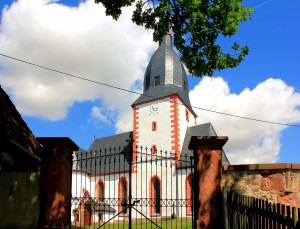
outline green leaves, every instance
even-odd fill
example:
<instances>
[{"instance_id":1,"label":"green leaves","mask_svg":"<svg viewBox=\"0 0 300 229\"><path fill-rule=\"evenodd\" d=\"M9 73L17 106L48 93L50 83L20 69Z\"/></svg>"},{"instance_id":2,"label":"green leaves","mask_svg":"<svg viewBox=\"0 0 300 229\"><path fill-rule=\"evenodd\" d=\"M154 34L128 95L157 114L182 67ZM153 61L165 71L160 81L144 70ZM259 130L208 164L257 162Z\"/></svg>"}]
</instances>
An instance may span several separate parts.
<instances>
[{"instance_id":1,"label":"green leaves","mask_svg":"<svg viewBox=\"0 0 300 229\"><path fill-rule=\"evenodd\" d=\"M168 30L171 24L172 26L175 47L180 51L182 55L181 59L185 64L191 74L200 77L206 75L212 76L214 71L223 69L236 67L245 57L249 51L247 46L240 48L236 42L232 46L232 53L223 53L222 47L216 43L219 36L228 37L232 36L237 32L240 22L250 20L250 16L252 12L252 8L247 8L243 7L240 0L146 0L140 0L136 1L136 7L131 20L138 25L143 26L147 29L153 29L153 39L157 41L161 40ZM105 6L107 15L111 15L114 19L118 19L121 13L121 8L133 4L134 0L96 0L96 3L101 3Z\"/></svg>"},{"instance_id":2,"label":"green leaves","mask_svg":"<svg viewBox=\"0 0 300 229\"><path fill-rule=\"evenodd\" d=\"M106 9L106 15L112 16L115 20L117 20L121 14L122 12L121 8L124 7L132 5L132 3L135 1L133 0L95 0L95 3L102 3L103 5Z\"/></svg>"}]
</instances>

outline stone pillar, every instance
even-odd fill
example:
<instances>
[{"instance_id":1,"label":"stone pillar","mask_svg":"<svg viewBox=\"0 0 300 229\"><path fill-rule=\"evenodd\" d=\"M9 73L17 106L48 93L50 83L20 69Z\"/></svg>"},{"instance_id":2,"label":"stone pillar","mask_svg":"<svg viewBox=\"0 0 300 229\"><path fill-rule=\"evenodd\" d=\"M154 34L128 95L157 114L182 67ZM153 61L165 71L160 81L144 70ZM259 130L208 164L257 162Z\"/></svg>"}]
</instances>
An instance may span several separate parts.
<instances>
[{"instance_id":1,"label":"stone pillar","mask_svg":"<svg viewBox=\"0 0 300 229\"><path fill-rule=\"evenodd\" d=\"M57 137L53 138L50 137L46 138L36 138L42 146L41 185L41 196L40 219L39 228L71 228L71 192L72 170L72 152L78 150L78 146L70 139L66 137L61 138Z\"/></svg>"},{"instance_id":2,"label":"stone pillar","mask_svg":"<svg viewBox=\"0 0 300 229\"><path fill-rule=\"evenodd\" d=\"M189 149L194 151L194 197L194 229L216 229L223 228L223 199L221 187L222 156L222 148L227 141L229 137L219 136L221 137L213 136L202 136L200 137L193 136L190 142Z\"/></svg>"}]
</instances>

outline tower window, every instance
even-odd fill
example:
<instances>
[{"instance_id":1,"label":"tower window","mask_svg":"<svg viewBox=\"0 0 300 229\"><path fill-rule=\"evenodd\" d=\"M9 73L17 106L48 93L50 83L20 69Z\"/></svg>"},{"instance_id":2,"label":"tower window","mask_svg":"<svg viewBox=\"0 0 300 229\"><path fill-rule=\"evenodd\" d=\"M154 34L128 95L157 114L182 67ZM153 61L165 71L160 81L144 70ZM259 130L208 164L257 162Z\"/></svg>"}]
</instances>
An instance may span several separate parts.
<instances>
[{"instance_id":1,"label":"tower window","mask_svg":"<svg viewBox=\"0 0 300 229\"><path fill-rule=\"evenodd\" d=\"M152 145L151 149L151 153L154 154L158 153L157 152L157 150L156 145Z\"/></svg>"},{"instance_id":2,"label":"tower window","mask_svg":"<svg viewBox=\"0 0 300 229\"><path fill-rule=\"evenodd\" d=\"M154 85L156 86L160 85L160 76L156 76L155 78L154 76Z\"/></svg>"},{"instance_id":3,"label":"tower window","mask_svg":"<svg viewBox=\"0 0 300 229\"><path fill-rule=\"evenodd\" d=\"M183 86L185 91L187 91L187 84L184 80L184 85Z\"/></svg>"},{"instance_id":4,"label":"tower window","mask_svg":"<svg viewBox=\"0 0 300 229\"><path fill-rule=\"evenodd\" d=\"M155 121L153 121L152 124L152 131L156 131L157 129L157 125Z\"/></svg>"},{"instance_id":5,"label":"tower window","mask_svg":"<svg viewBox=\"0 0 300 229\"><path fill-rule=\"evenodd\" d=\"M185 110L186 120L189 121L189 113L187 109Z\"/></svg>"}]
</instances>

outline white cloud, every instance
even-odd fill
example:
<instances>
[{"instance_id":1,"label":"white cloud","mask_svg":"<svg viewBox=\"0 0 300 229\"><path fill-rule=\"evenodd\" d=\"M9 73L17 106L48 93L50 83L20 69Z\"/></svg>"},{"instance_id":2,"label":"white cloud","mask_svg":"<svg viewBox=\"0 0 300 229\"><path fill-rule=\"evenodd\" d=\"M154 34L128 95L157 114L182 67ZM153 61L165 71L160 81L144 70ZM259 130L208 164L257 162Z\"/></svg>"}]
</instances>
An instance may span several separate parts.
<instances>
[{"instance_id":1,"label":"white cloud","mask_svg":"<svg viewBox=\"0 0 300 229\"><path fill-rule=\"evenodd\" d=\"M281 80L271 78L257 85L253 90L245 89L239 94L231 94L229 86L222 78L218 77L213 79L205 78L190 92L190 98L193 106L199 107L235 115L242 116L281 123L295 123L300 121L300 94L294 91L294 88L287 85ZM236 118L199 110L195 109L200 123L211 122L219 135L229 136L229 140L224 147L231 163L266 163L276 162L279 158L280 146L280 137L282 132L287 126L259 122Z\"/></svg>"},{"instance_id":2,"label":"white cloud","mask_svg":"<svg viewBox=\"0 0 300 229\"><path fill-rule=\"evenodd\" d=\"M101 4L94 4L93 0L80 3L78 7L68 7L49 0L20 0L3 10L0 28L0 52L15 57L72 74L119 87L129 89L139 80L143 80L144 70L149 60L149 56L157 46L152 40L152 33L134 25L131 21L132 8L126 8L118 21L113 20L105 15L105 12ZM17 108L24 115L39 117L48 120L59 120L67 117L68 109L76 102L100 100L109 111L113 109L121 113L129 111L132 99L130 94L118 90L47 71L1 57L0 84L10 92L11 97ZM119 120L118 125L122 126Z\"/></svg>"},{"instance_id":3,"label":"white cloud","mask_svg":"<svg viewBox=\"0 0 300 229\"><path fill-rule=\"evenodd\" d=\"M102 6L95 4L93 0L80 3L78 7L70 7L62 5L50 0L19 0L3 10L0 28L0 52L12 56L72 74L119 87L134 90L140 89L144 74L144 70L149 60L149 56L157 46L152 40L152 33L131 23L131 8L124 9L121 17L117 22L106 16ZM117 133L132 130L132 110L130 105L137 95L72 78L0 57L0 83L9 93L18 110L25 115L34 116L49 120L58 120L63 119L67 116L69 108L76 102L101 100L103 107L94 107L90 112L92 120L104 123L114 122ZM277 79L270 79L258 85L252 90L246 89L239 94L231 94L228 84L221 78L204 78L190 93L191 105L232 114L285 123L294 123L300 121L300 95L282 81ZM287 127L283 126L256 122L220 115L195 109L201 123L212 122L218 134L230 136L225 148L231 163L248 163L275 162L279 158L281 132Z\"/></svg>"},{"instance_id":4,"label":"white cloud","mask_svg":"<svg viewBox=\"0 0 300 229\"><path fill-rule=\"evenodd\" d=\"M111 123L109 115L107 115L105 109L102 107L93 106L90 115L91 119L89 120L93 121L100 122L98 121L102 122L106 124L110 124Z\"/></svg>"}]
</instances>

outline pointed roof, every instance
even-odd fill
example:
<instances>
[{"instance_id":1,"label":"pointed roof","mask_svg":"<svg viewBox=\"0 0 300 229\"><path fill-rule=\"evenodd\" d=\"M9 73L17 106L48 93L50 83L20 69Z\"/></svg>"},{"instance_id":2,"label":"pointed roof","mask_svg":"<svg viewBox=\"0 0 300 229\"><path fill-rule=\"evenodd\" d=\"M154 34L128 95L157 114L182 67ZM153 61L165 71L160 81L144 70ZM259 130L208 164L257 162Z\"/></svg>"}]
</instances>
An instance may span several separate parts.
<instances>
[{"instance_id":1,"label":"pointed roof","mask_svg":"<svg viewBox=\"0 0 300 229\"><path fill-rule=\"evenodd\" d=\"M213 127L214 126L210 123L204 123L206 124L202 124L194 126L188 127L186 133L183 144L181 152L184 156L186 154L189 158L189 156L193 156L193 151L188 149L188 146L192 136L217 136L217 134ZM222 165L229 164L231 164L230 163L224 151L222 153ZM177 168L183 167L183 164L181 163L180 162L177 166Z\"/></svg>"},{"instance_id":2,"label":"pointed roof","mask_svg":"<svg viewBox=\"0 0 300 229\"><path fill-rule=\"evenodd\" d=\"M12 154L21 161L23 160L23 156L27 155L39 161L41 160L41 147L39 143L19 113L7 94L5 93L0 84L0 137L1 141L0 146L0 150L7 153ZM20 152L19 154L16 152Z\"/></svg>"},{"instance_id":3,"label":"pointed roof","mask_svg":"<svg viewBox=\"0 0 300 229\"><path fill-rule=\"evenodd\" d=\"M130 148L131 144L128 140L132 139L133 131L127 132L111 136L100 138L96 138L92 143L88 150L80 149L74 153L73 170L79 170L83 168L87 171L92 174L109 174L113 172L125 172L129 171L130 165L129 161L130 153ZM96 167L89 163L86 162L92 158L96 158Z\"/></svg>"},{"instance_id":4,"label":"pointed roof","mask_svg":"<svg viewBox=\"0 0 300 229\"><path fill-rule=\"evenodd\" d=\"M193 111L190 102L188 92L188 83L187 76L185 70L176 53L172 47L172 38L170 33L167 34L160 43L158 48L152 56L145 72L144 79L144 89L143 94L131 105L134 105L146 102L165 97L170 95L177 94L188 107Z\"/></svg>"}]
</instances>

